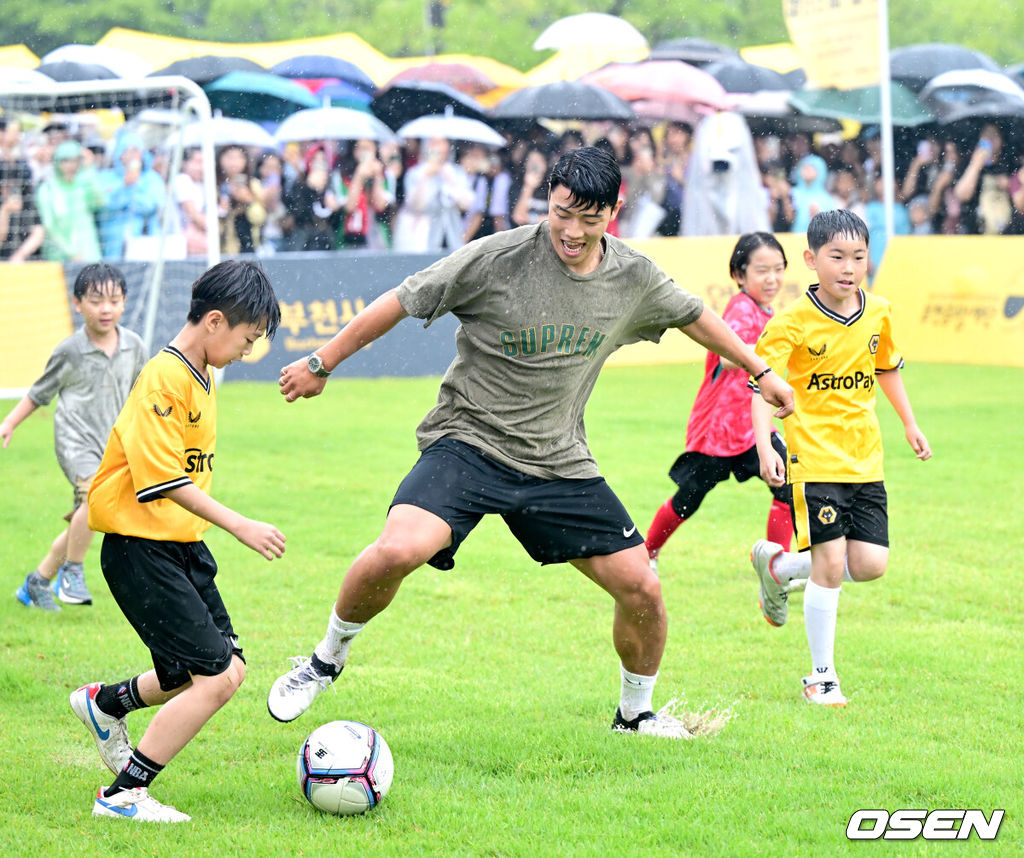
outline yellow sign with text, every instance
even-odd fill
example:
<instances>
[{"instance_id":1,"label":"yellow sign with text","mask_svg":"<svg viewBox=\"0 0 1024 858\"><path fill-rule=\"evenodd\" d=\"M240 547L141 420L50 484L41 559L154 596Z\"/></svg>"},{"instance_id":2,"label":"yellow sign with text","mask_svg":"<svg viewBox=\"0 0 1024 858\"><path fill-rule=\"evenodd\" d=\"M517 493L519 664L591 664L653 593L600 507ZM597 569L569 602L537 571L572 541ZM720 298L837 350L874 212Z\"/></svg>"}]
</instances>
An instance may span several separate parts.
<instances>
[{"instance_id":1,"label":"yellow sign with text","mask_svg":"<svg viewBox=\"0 0 1024 858\"><path fill-rule=\"evenodd\" d=\"M932 236L896 236L889 243L873 289L892 303L898 343L907 360L1024 367L1024 238L1005 236L938 237Z\"/></svg>"},{"instance_id":2,"label":"yellow sign with text","mask_svg":"<svg viewBox=\"0 0 1024 858\"><path fill-rule=\"evenodd\" d=\"M54 348L72 332L72 318L66 291L63 265L56 263L34 262L22 264L0 264L0 304L3 308L3 336L0 340L0 396L19 396L41 375Z\"/></svg>"},{"instance_id":3,"label":"yellow sign with text","mask_svg":"<svg viewBox=\"0 0 1024 858\"><path fill-rule=\"evenodd\" d=\"M880 83L879 8L877 0L782 0L783 14L792 42L803 63L809 86L848 89L876 85Z\"/></svg>"}]
</instances>

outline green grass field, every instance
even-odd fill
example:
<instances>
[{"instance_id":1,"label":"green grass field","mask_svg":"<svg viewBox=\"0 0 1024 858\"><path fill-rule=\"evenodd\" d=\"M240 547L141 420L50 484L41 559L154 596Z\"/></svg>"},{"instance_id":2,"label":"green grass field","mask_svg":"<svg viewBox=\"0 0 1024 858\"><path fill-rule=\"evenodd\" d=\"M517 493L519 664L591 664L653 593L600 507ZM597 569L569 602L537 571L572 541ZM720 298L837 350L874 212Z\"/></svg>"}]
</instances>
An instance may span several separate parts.
<instances>
[{"instance_id":1,"label":"green grass field","mask_svg":"<svg viewBox=\"0 0 1024 858\"><path fill-rule=\"evenodd\" d=\"M289 537L286 557L270 564L219 531L207 537L220 566L220 585L248 659L244 687L160 776L153 795L194 816L190 825L137 827L89 816L95 789L110 778L66 701L71 690L89 680L113 681L147 669L149 658L109 595L99 569L97 538L85 565L96 604L52 614L23 608L11 595L60 529L71 495L52 453L52 408L32 415L1 454L3 495L0 697L4 745L0 760L0 855L207 856L786 856L964 854L1019 855L1024 847L1024 763L1020 588L1024 550L1020 489L1024 445L1024 370L910 364L905 380L935 458L916 462L888 403L881 397L892 541L889 571L879 583L843 586L836 656L850 706L838 712L809 706L799 696L800 679L809 666L800 595L793 598L789 625L774 630L761 618L748 549L763 533L770 495L759 482L723 484L668 544L660 561L671 631L654 703L684 696L690 709L730 709L734 716L719 734L685 743L612 734L608 728L618 697L618 663L610 643L611 601L569 566L535 566L497 520L486 520L459 551L456 570L444 573L425 567L410 577L395 602L356 640L345 675L299 721L279 725L265 711L266 692L292 655L307 654L320 638L343 571L352 557L377 535L394 488L415 459L414 425L433 403L438 379L333 381L321 399L286 405L272 385L225 384L221 389L215 497L245 514L276 523ZM700 377L695 366L606 369L587 411L590 441L604 473L643 529L672 489L666 470L682 447L685 422ZM294 755L314 726L339 717L362 720L379 728L394 753L396 772L391 792L377 811L343 820L317 813L297 793ZM847 842L846 822L860 808L974 808L1007 811L999 836L993 843ZM131 736L141 737L149 712L129 717Z\"/></svg>"}]
</instances>

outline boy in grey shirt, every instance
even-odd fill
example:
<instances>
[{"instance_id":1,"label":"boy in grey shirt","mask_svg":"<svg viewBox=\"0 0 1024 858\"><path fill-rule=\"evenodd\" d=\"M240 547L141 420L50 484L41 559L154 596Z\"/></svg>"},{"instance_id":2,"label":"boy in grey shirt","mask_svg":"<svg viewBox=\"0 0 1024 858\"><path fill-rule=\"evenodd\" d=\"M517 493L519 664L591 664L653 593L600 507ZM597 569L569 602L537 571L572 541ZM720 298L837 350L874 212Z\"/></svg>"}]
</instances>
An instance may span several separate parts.
<instances>
[{"instance_id":1,"label":"boy in grey shirt","mask_svg":"<svg viewBox=\"0 0 1024 858\"><path fill-rule=\"evenodd\" d=\"M450 311L458 317L457 355L442 380L437 403L417 428L420 458L397 491L380 538L358 556L346 574L324 638L311 655L274 683L267 700L271 716L284 722L299 717L342 670L352 638L393 599L404 577L423 564L452 569L457 548L484 514L499 514L531 556L540 563L569 562L612 596L616 605L612 639L620 660L621 697L612 725L615 730L684 739L690 735L682 721L652 709L653 688L666 641L666 616L659 581L649 565L642 535L597 469L586 440L583 411L604 360L620 346L643 339L655 341L671 326L750 372L781 418L792 411L793 391L699 298L682 290L647 257L604 232L619 210L620 171L613 158L601 149L587 147L564 154L549 176L549 220L473 241L372 302L319 351L282 369L280 386L288 401L320 394L332 369L410 314L429 323Z\"/></svg>"},{"instance_id":2,"label":"boy in grey shirt","mask_svg":"<svg viewBox=\"0 0 1024 858\"><path fill-rule=\"evenodd\" d=\"M89 605L93 601L84 581L83 561L94 534L88 529L86 500L91 480L99 465L110 431L131 388L147 358L141 337L118 326L125 305L126 287L124 275L116 268L103 262L84 266L76 278L73 293L74 308L82 315L83 325L55 348L42 375L0 424L0 437L6 449L16 427L32 412L58 397L54 417L55 452L60 465L74 489L74 507L66 517L69 526L56 538L37 570L29 574L14 595L25 605L59 611L49 591L53 581L60 601L69 604Z\"/></svg>"}]
</instances>

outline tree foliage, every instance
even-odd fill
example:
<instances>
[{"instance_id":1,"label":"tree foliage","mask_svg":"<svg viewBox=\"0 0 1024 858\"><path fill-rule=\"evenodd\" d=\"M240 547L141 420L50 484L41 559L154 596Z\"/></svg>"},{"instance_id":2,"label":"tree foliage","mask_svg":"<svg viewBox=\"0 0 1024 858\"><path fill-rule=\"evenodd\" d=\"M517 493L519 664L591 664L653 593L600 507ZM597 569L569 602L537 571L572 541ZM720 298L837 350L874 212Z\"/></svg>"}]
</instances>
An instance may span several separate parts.
<instances>
[{"instance_id":1,"label":"tree foliage","mask_svg":"<svg viewBox=\"0 0 1024 858\"><path fill-rule=\"evenodd\" d=\"M699 37L738 47L788 40L780 0L682 0L670 4L659 0L605 0L599 3L576 0L438 0L446 10L444 29L429 26L428 0L264 0L259 4L238 0L36 0L31 3L7 3L0 25L0 44L25 44L38 55L68 43L94 43L115 26L187 38L231 42L263 42L353 32L389 56L412 56L448 52L489 56L525 71L550 55L532 50L533 41L547 25L563 16L586 11L599 11L622 16L641 31L652 45L671 38ZM1006 65L1024 59L1024 4L964 2L960 0L929 0L925 9L922 0L890 0L890 40L893 47L921 42L954 42L981 50Z\"/></svg>"}]
</instances>

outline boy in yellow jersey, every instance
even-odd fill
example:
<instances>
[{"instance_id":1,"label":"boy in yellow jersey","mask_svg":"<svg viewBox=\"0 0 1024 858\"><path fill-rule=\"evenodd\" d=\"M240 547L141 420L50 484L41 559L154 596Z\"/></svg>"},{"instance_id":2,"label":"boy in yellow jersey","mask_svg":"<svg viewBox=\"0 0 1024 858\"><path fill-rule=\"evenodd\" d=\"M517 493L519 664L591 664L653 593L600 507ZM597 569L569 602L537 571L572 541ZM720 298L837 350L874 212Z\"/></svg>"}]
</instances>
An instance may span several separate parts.
<instances>
[{"instance_id":1,"label":"boy in yellow jersey","mask_svg":"<svg viewBox=\"0 0 1024 858\"><path fill-rule=\"evenodd\" d=\"M249 353L259 336L272 337L280 321L280 307L264 271L252 262L228 261L212 267L194 283L187 323L171 343L145 365L115 423L89 494L89 527L104 534L100 565L115 601L152 654L154 669L112 685L95 682L77 689L70 697L71 707L96 741L101 757L117 777L109 788L99 788L92 815L143 821L183 822L191 817L153 799L147 792L151 781L235 692L246 674L242 651L214 579L218 566L201 538L211 523L220 527L269 560L282 555L286 539L275 526L243 517L210 497L216 442L216 393L210 367L221 368ZM128 740L124 717L132 710L161 705L134 751Z\"/></svg>"},{"instance_id":2,"label":"boy in yellow jersey","mask_svg":"<svg viewBox=\"0 0 1024 858\"><path fill-rule=\"evenodd\" d=\"M784 423L788 461L784 462L771 443L771 412L757 396L752 401L752 416L762 478L772 486L792 483L797 548L803 553L789 553L777 544L762 539L753 545L751 559L760 580L761 609L768 622L779 627L787 620L787 588L794 579L809 578L804 599L805 622L813 672L802 680L807 701L830 706L846 705L834 664L834 644L838 601L842 581L870 581L884 574L888 557L888 522L881 436L875 408L875 383L890 401L904 425L906 438L919 460L931 458L929 443L918 427L899 371L904 362L893 340L890 305L885 299L860 289L868 267L868 231L864 221L846 209L815 214L809 226L805 264L818 275L819 283L767 323L755 349L773 371L785 374L795 393L795 410Z\"/></svg>"}]
</instances>

